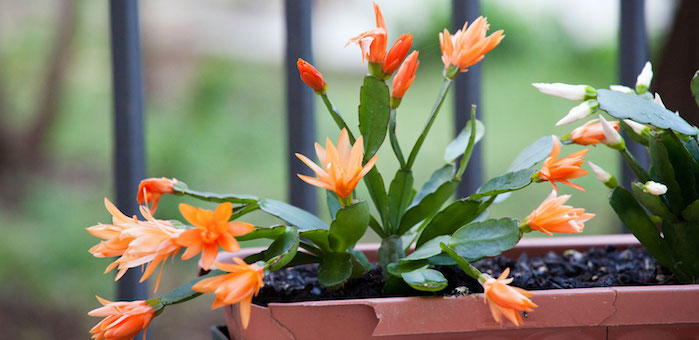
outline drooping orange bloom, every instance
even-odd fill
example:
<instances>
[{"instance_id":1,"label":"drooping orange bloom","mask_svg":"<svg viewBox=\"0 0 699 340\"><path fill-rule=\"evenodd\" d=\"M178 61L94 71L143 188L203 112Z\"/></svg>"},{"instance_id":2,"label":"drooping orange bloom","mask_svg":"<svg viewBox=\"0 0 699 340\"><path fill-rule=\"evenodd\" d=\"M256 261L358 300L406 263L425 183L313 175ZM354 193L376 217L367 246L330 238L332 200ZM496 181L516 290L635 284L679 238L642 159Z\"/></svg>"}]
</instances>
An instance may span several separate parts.
<instances>
[{"instance_id":1,"label":"drooping orange bloom","mask_svg":"<svg viewBox=\"0 0 699 340\"><path fill-rule=\"evenodd\" d=\"M376 19L376 28L362 33L355 37L349 39L345 46L349 45L350 43L354 43L360 46L363 60L367 60L372 63L383 63L386 54L387 40L387 32L385 23L382 14L378 5L374 2L374 8Z\"/></svg>"},{"instance_id":2,"label":"drooping orange bloom","mask_svg":"<svg viewBox=\"0 0 699 340\"><path fill-rule=\"evenodd\" d=\"M98 296L97 299L104 306L93 310L87 314L91 316L106 317L89 331L92 335L92 339L101 340L101 339L112 340L129 340L134 338L138 332L147 328L155 315L155 310L142 300L129 302L114 302L103 299Z\"/></svg>"},{"instance_id":3,"label":"drooping orange bloom","mask_svg":"<svg viewBox=\"0 0 699 340\"><path fill-rule=\"evenodd\" d=\"M502 323L502 314L509 320L517 326L523 321L518 312L522 311L527 312L532 312L537 305L533 303L529 298L534 294L520 288L507 285L512 282L512 278L507 278L510 271L507 267L497 279L491 277L486 280L482 285L484 289L484 299L487 302L493 317L497 322Z\"/></svg>"},{"instance_id":4,"label":"drooping orange bloom","mask_svg":"<svg viewBox=\"0 0 699 340\"><path fill-rule=\"evenodd\" d=\"M553 137L553 147L550 156L546 158L538 174L538 179L542 181L550 181L557 193L558 189L555 182L560 182L582 191L586 190L578 185L568 180L581 177L589 173L581 167L584 162L583 158L590 149L584 149L559 159L555 159L559 156L561 148L561 142L555 137Z\"/></svg>"},{"instance_id":5,"label":"drooping orange bloom","mask_svg":"<svg viewBox=\"0 0 699 340\"><path fill-rule=\"evenodd\" d=\"M313 170L317 176L316 178L298 174L299 178L312 185L317 186L335 192L339 198L347 198L351 196L352 192L361 178L369 172L374 165L378 156L374 155L362 168L362 160L364 155L363 144L363 137L359 136L354 145L351 146L346 129L342 129L337 142L337 149L327 137L326 142L326 148L324 149L317 143L315 143L316 152L322 168L305 156L296 152L296 156Z\"/></svg>"},{"instance_id":6,"label":"drooping orange bloom","mask_svg":"<svg viewBox=\"0 0 699 340\"><path fill-rule=\"evenodd\" d=\"M176 239L176 243L187 248L182 257L183 261L189 259L202 252L201 260L203 269L209 270L215 259L220 245L224 249L229 252L238 252L240 247L235 237L244 235L254 230L254 226L248 223L235 221L229 221L232 215L232 206L230 202L223 202L214 211L196 208L183 203L179 205L180 212L195 228L185 231Z\"/></svg>"},{"instance_id":7,"label":"drooping orange bloom","mask_svg":"<svg viewBox=\"0 0 699 340\"><path fill-rule=\"evenodd\" d=\"M415 74L417 69L419 65L418 54L420 54L416 51L413 51L405 60L401 66L393 80L392 87L392 97L397 98L402 98L405 93L411 85L415 78Z\"/></svg>"},{"instance_id":8,"label":"drooping orange bloom","mask_svg":"<svg viewBox=\"0 0 699 340\"><path fill-rule=\"evenodd\" d=\"M572 142L581 145L595 145L605 141L605 136L599 119L593 119L581 126L573 130L570 135ZM610 123L617 132L619 129L619 121L614 121Z\"/></svg>"},{"instance_id":9,"label":"drooping orange bloom","mask_svg":"<svg viewBox=\"0 0 699 340\"><path fill-rule=\"evenodd\" d=\"M554 233L579 233L583 231L585 222L593 218L596 214L585 213L585 209L581 208L574 208L571 206L563 205L572 195L563 195L556 198L556 191L554 191L523 221L533 230L537 230L550 236Z\"/></svg>"},{"instance_id":10,"label":"drooping orange bloom","mask_svg":"<svg viewBox=\"0 0 699 340\"><path fill-rule=\"evenodd\" d=\"M113 225L104 225L100 224L86 229L94 236L106 239L89 250L95 257L102 257L121 256L107 267L105 274L118 266L119 271L114 280L119 280L128 269L148 264L141 278L141 282L150 277L156 268L162 264L159 276L154 289L157 291L165 261L168 257L173 256L182 248L173 241L185 230L173 227L170 222L155 219L145 206L141 206L141 213L147 221L139 221L136 217L128 218L122 213L110 202L105 197L105 205L113 217Z\"/></svg>"},{"instance_id":11,"label":"drooping orange bloom","mask_svg":"<svg viewBox=\"0 0 699 340\"><path fill-rule=\"evenodd\" d=\"M137 199L138 203L148 205L148 203L152 203L150 208L152 213L155 213L158 204L160 199L163 194L169 194L173 193L173 186L177 183L177 179L170 179L163 177L161 178L149 178L141 181L138 188Z\"/></svg>"},{"instance_id":12,"label":"drooping orange bloom","mask_svg":"<svg viewBox=\"0 0 699 340\"><path fill-rule=\"evenodd\" d=\"M489 25L486 18L479 16L469 27L467 21L461 30L459 30L452 36L446 28L439 36L440 44L442 52L442 60L446 69L451 65L458 67L461 72L466 72L467 68L477 63L483 59L485 54L497 46L504 37L503 30L499 30L486 37L486 33L489 29Z\"/></svg>"},{"instance_id":13,"label":"drooping orange bloom","mask_svg":"<svg viewBox=\"0 0 699 340\"><path fill-rule=\"evenodd\" d=\"M239 303L242 327L247 328L249 322L252 297L256 295L263 286L264 269L254 264L249 265L239 258L234 258L235 264L215 262L216 268L230 273L201 280L192 287L192 290L203 293L215 293L216 297L211 308L214 309L231 304Z\"/></svg>"},{"instance_id":14,"label":"drooping orange bloom","mask_svg":"<svg viewBox=\"0 0 699 340\"><path fill-rule=\"evenodd\" d=\"M409 51L414 37L410 34L404 32L398 39L391 48L386 55L385 60L382 65L382 69L385 75L389 76L395 72L399 67L405 58Z\"/></svg>"},{"instance_id":15,"label":"drooping orange bloom","mask_svg":"<svg viewBox=\"0 0 699 340\"><path fill-rule=\"evenodd\" d=\"M307 62L300 58L299 58L297 62L297 67L299 71L300 77L303 82L314 90L317 91L324 92L326 89L326 84L321 73L317 69Z\"/></svg>"}]
</instances>

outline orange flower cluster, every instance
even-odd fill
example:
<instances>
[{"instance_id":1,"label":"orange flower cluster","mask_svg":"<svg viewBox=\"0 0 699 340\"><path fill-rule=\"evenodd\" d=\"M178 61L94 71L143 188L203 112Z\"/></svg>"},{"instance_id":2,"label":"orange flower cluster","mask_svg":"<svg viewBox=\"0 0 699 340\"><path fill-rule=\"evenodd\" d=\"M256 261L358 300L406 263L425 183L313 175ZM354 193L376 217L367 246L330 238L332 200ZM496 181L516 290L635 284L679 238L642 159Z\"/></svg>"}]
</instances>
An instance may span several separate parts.
<instances>
[{"instance_id":1,"label":"orange flower cluster","mask_svg":"<svg viewBox=\"0 0 699 340\"><path fill-rule=\"evenodd\" d=\"M232 215L232 205L228 202L223 202L214 211L196 208L183 203L179 205L180 212L195 228L187 230L181 233L175 241L180 246L187 247L182 256L183 261L189 259L202 252L201 260L203 269L209 270L215 259L218 252L219 246L229 252L238 252L240 247L235 237L244 235L254 230L254 226L248 223L235 221L229 221Z\"/></svg>"},{"instance_id":2,"label":"orange flower cluster","mask_svg":"<svg viewBox=\"0 0 699 340\"><path fill-rule=\"evenodd\" d=\"M129 302L114 302L103 299L98 296L97 298L103 306L89 312L88 315L93 316L106 317L89 331L92 335L92 339L100 340L104 339L109 340L129 340L134 338L138 332L147 328L155 315L155 310L142 300Z\"/></svg>"},{"instance_id":3,"label":"orange flower cluster","mask_svg":"<svg viewBox=\"0 0 699 340\"><path fill-rule=\"evenodd\" d=\"M560 153L561 147L561 142L555 137L553 137L553 147L550 156L546 158L539 172L534 176L538 176L538 181L550 181L557 193L558 189L555 182L560 182L579 190L584 191L586 190L578 185L568 180L581 177L589 173L581 167L584 162L583 159L589 150L585 149L559 159L557 159Z\"/></svg>"},{"instance_id":4,"label":"orange flower cluster","mask_svg":"<svg viewBox=\"0 0 699 340\"><path fill-rule=\"evenodd\" d=\"M239 258L233 258L235 264L215 262L216 268L230 273L226 274L204 279L196 283L192 288L195 291L203 293L216 293L216 298L211 308L215 309L225 305L239 303L242 327L247 328L249 322L252 297L256 295L263 286L264 269L254 264L249 265Z\"/></svg>"},{"instance_id":5,"label":"orange flower cluster","mask_svg":"<svg viewBox=\"0 0 699 340\"><path fill-rule=\"evenodd\" d=\"M518 312L533 312L532 308L538 307L529 299L534 294L521 288L509 286L513 279L507 277L510 271L507 267L497 279L490 277L485 280L482 284L484 291L484 298L488 305L492 315L496 321L502 323L502 314L514 324L517 326L522 322L522 318Z\"/></svg>"},{"instance_id":6,"label":"orange flower cluster","mask_svg":"<svg viewBox=\"0 0 699 340\"><path fill-rule=\"evenodd\" d=\"M585 213L585 209L579 208L574 208L571 206L563 205L572 195L564 195L556 197L557 193L554 190L541 204L538 208L533 211L523 222L533 230L537 230L550 236L554 233L579 233L583 231L585 222L593 218L596 214Z\"/></svg>"},{"instance_id":7,"label":"orange flower cluster","mask_svg":"<svg viewBox=\"0 0 699 340\"><path fill-rule=\"evenodd\" d=\"M160 199L163 194L169 194L173 193L173 186L177 183L177 179L170 179L162 177L163 178L149 178L141 181L138 188L137 199L138 203L142 205L148 205L148 203L152 203L151 208L150 206L151 213L155 213L158 204Z\"/></svg>"},{"instance_id":8,"label":"orange flower cluster","mask_svg":"<svg viewBox=\"0 0 699 340\"><path fill-rule=\"evenodd\" d=\"M324 150L317 142L315 145L316 152L322 168L305 156L298 153L295 155L316 173L316 178L298 174L299 178L308 183L334 192L342 199L350 198L353 191L360 179L368 173L374 165L377 159L376 155L372 158L362 167L362 160L364 156L363 143L363 136L359 137L353 146L350 143L347 131L343 129L340 134L337 143L337 149L329 139L326 139L326 147Z\"/></svg>"},{"instance_id":9,"label":"orange flower cluster","mask_svg":"<svg viewBox=\"0 0 699 340\"><path fill-rule=\"evenodd\" d=\"M105 205L107 209L113 216L113 225L100 224L87 228L88 232L94 236L105 240L88 250L96 257L119 257L107 267L105 273L118 267L119 271L114 280L120 279L128 269L147 264L141 279L143 281L148 278L161 263L162 265L155 289L157 291L165 261L169 257L174 255L182 248L174 242L183 231L172 226L171 222L154 219L148 209L142 206L141 213L147 221L140 221L135 217L129 218L116 208L110 201L105 198Z\"/></svg>"},{"instance_id":10,"label":"orange flower cluster","mask_svg":"<svg viewBox=\"0 0 699 340\"><path fill-rule=\"evenodd\" d=\"M573 130L570 134L571 141L576 144L583 145L595 145L605 141L606 138L603 131L601 123L599 119L594 119L589 121L583 125ZM620 122L616 121L609 122L615 130L619 131L619 123Z\"/></svg>"},{"instance_id":11,"label":"orange flower cluster","mask_svg":"<svg viewBox=\"0 0 699 340\"><path fill-rule=\"evenodd\" d=\"M477 63L483 59L485 54L497 46L504 37L503 30L499 30L486 37L486 33L489 29L489 25L486 18L479 16L469 27L468 22L464 23L463 29L459 30L452 36L446 28L439 36L440 45L442 52L442 60L446 70L451 66L457 67L460 72L466 72L467 68Z\"/></svg>"}]
</instances>

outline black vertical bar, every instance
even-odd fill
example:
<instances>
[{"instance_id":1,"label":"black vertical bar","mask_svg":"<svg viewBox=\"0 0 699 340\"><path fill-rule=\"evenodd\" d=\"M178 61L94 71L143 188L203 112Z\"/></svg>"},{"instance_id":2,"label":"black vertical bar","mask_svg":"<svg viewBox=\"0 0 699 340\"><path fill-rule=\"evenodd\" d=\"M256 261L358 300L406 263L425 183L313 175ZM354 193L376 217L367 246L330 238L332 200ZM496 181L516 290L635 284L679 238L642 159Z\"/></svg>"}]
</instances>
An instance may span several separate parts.
<instances>
[{"instance_id":1,"label":"black vertical bar","mask_svg":"<svg viewBox=\"0 0 699 340\"><path fill-rule=\"evenodd\" d=\"M288 173L288 195L290 203L312 212L316 212L316 191L313 187L303 182L297 177L298 173L313 175L313 173L295 157L294 153L300 153L310 157L314 155L315 128L314 123L314 91L301 81L296 64L299 57L312 64L311 20L312 0L285 0L286 29L287 35L285 60L287 95L287 103Z\"/></svg>"},{"instance_id":2,"label":"black vertical bar","mask_svg":"<svg viewBox=\"0 0 699 340\"><path fill-rule=\"evenodd\" d=\"M138 183L144 176L143 125L143 96L142 73L139 36L138 5L138 0L110 0L110 16L114 106L114 183L116 191L116 206L126 214L130 216L138 213L138 206L136 200L136 194ZM147 286L138 282L141 274L139 270L129 270L118 282L117 296L119 300L141 300L147 298Z\"/></svg>"},{"instance_id":3,"label":"black vertical bar","mask_svg":"<svg viewBox=\"0 0 699 340\"><path fill-rule=\"evenodd\" d=\"M644 65L649 59L649 51L645 17L645 0L621 0L620 6L619 55L619 75L621 84L633 88L635 87L636 80ZM632 142L627 138L627 147L640 163L644 166L648 164L648 155L645 149L642 145ZM622 167L622 182L625 187L630 187L630 183L635 179L633 172L627 167L623 160L620 160Z\"/></svg>"},{"instance_id":4,"label":"black vertical bar","mask_svg":"<svg viewBox=\"0 0 699 340\"><path fill-rule=\"evenodd\" d=\"M641 71L646 61L649 61L649 51L645 20L645 0L621 0L621 7L619 61L620 83L631 88L635 87L637 76ZM647 164L648 160L647 153L642 145L635 143L628 143L627 147L642 164ZM628 185L634 178L633 174L628 167L624 165L623 170L623 181L624 185Z\"/></svg>"},{"instance_id":5,"label":"black vertical bar","mask_svg":"<svg viewBox=\"0 0 699 340\"><path fill-rule=\"evenodd\" d=\"M455 101L455 135L458 135L470 119L471 104L477 105L477 118L482 119L483 115L483 108L481 104L481 78L482 62L468 68L468 72L460 74L455 78L453 93ZM465 197L474 192L482 185L483 176L482 152L481 147L482 141L474 147L470 161L458 187L457 192L457 197ZM480 14L480 6L478 0L452 0L452 27L454 31L462 28L463 24L467 21L471 24Z\"/></svg>"}]
</instances>

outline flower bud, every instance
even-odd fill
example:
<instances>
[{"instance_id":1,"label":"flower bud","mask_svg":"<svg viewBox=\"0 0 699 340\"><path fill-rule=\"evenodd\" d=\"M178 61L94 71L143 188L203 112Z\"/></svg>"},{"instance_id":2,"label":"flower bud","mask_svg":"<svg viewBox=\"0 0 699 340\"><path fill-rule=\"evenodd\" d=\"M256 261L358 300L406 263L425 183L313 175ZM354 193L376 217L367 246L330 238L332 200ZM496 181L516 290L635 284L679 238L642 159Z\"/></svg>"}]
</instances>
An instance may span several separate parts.
<instances>
[{"instance_id":1,"label":"flower bud","mask_svg":"<svg viewBox=\"0 0 699 340\"><path fill-rule=\"evenodd\" d=\"M570 100L584 100L596 98L596 90L590 86L586 85L572 85L560 83L533 83L532 85L538 89L542 93Z\"/></svg>"},{"instance_id":2,"label":"flower bud","mask_svg":"<svg viewBox=\"0 0 699 340\"><path fill-rule=\"evenodd\" d=\"M297 62L297 66L299 71L300 77L303 82L317 92L323 94L326 90L327 86L321 74L317 69L307 62L300 58L299 58Z\"/></svg>"},{"instance_id":3,"label":"flower bud","mask_svg":"<svg viewBox=\"0 0 699 340\"><path fill-rule=\"evenodd\" d=\"M611 85L610 84L609 89L613 91L625 93L630 94L635 94L635 91L629 87L621 85Z\"/></svg>"},{"instance_id":4,"label":"flower bud","mask_svg":"<svg viewBox=\"0 0 699 340\"><path fill-rule=\"evenodd\" d=\"M657 196L665 194L667 191L667 187L663 184L652 181L649 181L645 183L644 188L643 187L644 192Z\"/></svg>"},{"instance_id":5,"label":"flower bud","mask_svg":"<svg viewBox=\"0 0 699 340\"><path fill-rule=\"evenodd\" d=\"M611 189L615 188L618 184L618 183L615 177L603 169L590 161L589 161L587 162L590 167L596 178L604 184Z\"/></svg>"},{"instance_id":6,"label":"flower bud","mask_svg":"<svg viewBox=\"0 0 699 340\"><path fill-rule=\"evenodd\" d=\"M651 63L648 60L645 64L640 74L638 75L635 87L638 94L641 94L647 92L650 86L651 81L653 76L652 67Z\"/></svg>"},{"instance_id":7,"label":"flower bud","mask_svg":"<svg viewBox=\"0 0 699 340\"><path fill-rule=\"evenodd\" d=\"M418 51L413 51L405 60L397 72L392 84L391 107L395 109L399 105L401 100L405 93L411 85L415 78L415 73L419 65L418 55Z\"/></svg>"},{"instance_id":8,"label":"flower bud","mask_svg":"<svg viewBox=\"0 0 699 340\"><path fill-rule=\"evenodd\" d=\"M650 129L649 127L643 124L641 124L629 119L624 119L623 121L638 135L642 135L645 133L643 132L647 133L651 130Z\"/></svg>"},{"instance_id":9,"label":"flower bud","mask_svg":"<svg viewBox=\"0 0 699 340\"><path fill-rule=\"evenodd\" d=\"M605 120L601 113L599 116L602 127L603 132L605 136L604 144L612 148L617 150L621 150L625 149L625 144L623 139L613 126L609 122Z\"/></svg>"},{"instance_id":10,"label":"flower bud","mask_svg":"<svg viewBox=\"0 0 699 340\"><path fill-rule=\"evenodd\" d=\"M391 48L386 55L385 59L381 66L385 78L388 79L399 67L407 55L410 49L413 40L413 36L406 33L401 35Z\"/></svg>"},{"instance_id":11,"label":"flower bud","mask_svg":"<svg viewBox=\"0 0 699 340\"><path fill-rule=\"evenodd\" d=\"M571 109L567 115L556 123L556 126L559 126L575 122L588 116L598 110L599 104L596 100L587 100L578 105Z\"/></svg>"}]
</instances>

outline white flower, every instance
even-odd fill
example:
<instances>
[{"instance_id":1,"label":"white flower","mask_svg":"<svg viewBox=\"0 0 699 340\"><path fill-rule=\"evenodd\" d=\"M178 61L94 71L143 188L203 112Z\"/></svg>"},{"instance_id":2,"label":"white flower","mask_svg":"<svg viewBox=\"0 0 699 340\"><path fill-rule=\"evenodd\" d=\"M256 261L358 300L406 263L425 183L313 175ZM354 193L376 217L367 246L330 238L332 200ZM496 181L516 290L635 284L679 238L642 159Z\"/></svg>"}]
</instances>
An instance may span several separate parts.
<instances>
[{"instance_id":1,"label":"white flower","mask_svg":"<svg viewBox=\"0 0 699 340\"><path fill-rule=\"evenodd\" d=\"M571 109L568 114L556 123L556 126L559 126L575 122L586 117L590 115L598 109L599 103L595 100L588 100L576 106Z\"/></svg>"},{"instance_id":2,"label":"white flower","mask_svg":"<svg viewBox=\"0 0 699 340\"><path fill-rule=\"evenodd\" d=\"M604 144L616 149L622 150L625 146L623 139L613 126L609 122L605 120L603 116L600 113L599 117L603 132L605 136Z\"/></svg>"},{"instance_id":3,"label":"white flower","mask_svg":"<svg viewBox=\"0 0 699 340\"><path fill-rule=\"evenodd\" d=\"M635 92L634 90L629 87L621 85L610 85L609 88L613 91L625 93L630 94L634 94Z\"/></svg>"},{"instance_id":4,"label":"white flower","mask_svg":"<svg viewBox=\"0 0 699 340\"><path fill-rule=\"evenodd\" d=\"M648 91L653 76L652 65L648 60L644 66L640 74L638 75L636 85L636 92L640 94Z\"/></svg>"},{"instance_id":5,"label":"white flower","mask_svg":"<svg viewBox=\"0 0 699 340\"><path fill-rule=\"evenodd\" d=\"M591 87L587 85L572 85L560 83L533 83L532 85L538 89L542 93L570 100L583 100L596 97L596 91Z\"/></svg>"},{"instance_id":6,"label":"white flower","mask_svg":"<svg viewBox=\"0 0 699 340\"><path fill-rule=\"evenodd\" d=\"M665 106L659 94L660 93L655 93L654 98L654 103L655 103L665 108Z\"/></svg>"},{"instance_id":7,"label":"white flower","mask_svg":"<svg viewBox=\"0 0 699 340\"><path fill-rule=\"evenodd\" d=\"M667 187L663 184L651 181L649 181L645 183L644 187L644 191L651 194L656 196L664 194L667 192Z\"/></svg>"}]
</instances>

